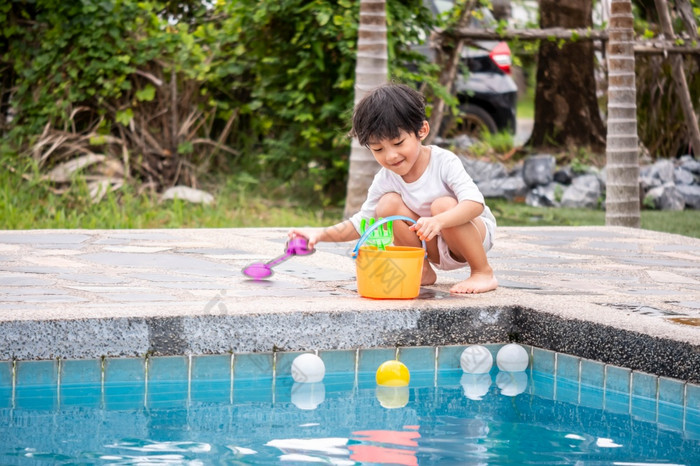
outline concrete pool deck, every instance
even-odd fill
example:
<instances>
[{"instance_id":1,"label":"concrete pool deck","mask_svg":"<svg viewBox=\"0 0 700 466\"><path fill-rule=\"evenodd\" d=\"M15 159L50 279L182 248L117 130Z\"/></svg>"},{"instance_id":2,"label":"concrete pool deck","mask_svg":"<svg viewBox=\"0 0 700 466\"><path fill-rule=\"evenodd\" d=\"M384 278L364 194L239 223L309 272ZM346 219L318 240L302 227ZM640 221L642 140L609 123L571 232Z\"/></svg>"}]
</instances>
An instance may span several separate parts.
<instances>
[{"instance_id":1,"label":"concrete pool deck","mask_svg":"<svg viewBox=\"0 0 700 466\"><path fill-rule=\"evenodd\" d=\"M349 257L354 243L321 244L314 255L295 257L277 266L271 279L259 282L247 279L240 271L249 263L274 259L283 253L287 229L63 230L0 231L0 360L65 359L159 355L203 354L485 343L514 341L664 376L700 383L700 239L643 230L612 227L499 227L489 258L501 285L496 291L480 295L449 295L449 286L465 277L465 271L439 272L436 285L424 288L415 300L372 300L357 296L354 261Z\"/></svg>"}]
</instances>

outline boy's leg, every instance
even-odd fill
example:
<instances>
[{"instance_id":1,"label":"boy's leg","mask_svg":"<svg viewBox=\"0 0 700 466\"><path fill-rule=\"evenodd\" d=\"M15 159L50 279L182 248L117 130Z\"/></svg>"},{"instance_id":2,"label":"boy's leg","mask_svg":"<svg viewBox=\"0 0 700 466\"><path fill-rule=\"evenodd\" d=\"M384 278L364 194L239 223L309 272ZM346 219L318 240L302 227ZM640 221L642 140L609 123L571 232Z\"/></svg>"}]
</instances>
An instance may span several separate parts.
<instances>
[{"instance_id":1,"label":"boy's leg","mask_svg":"<svg viewBox=\"0 0 700 466\"><path fill-rule=\"evenodd\" d=\"M498 283L492 269L488 262L486 252L483 247L483 239L487 233L486 226L482 220L478 217L470 222L455 227L444 229L440 234L448 246L455 259L461 262L466 261L470 267L470 277L465 280L454 285L449 291L456 293L480 293L497 289ZM450 198L438 198L431 206L432 214L436 215L450 209L456 205L456 199Z\"/></svg>"},{"instance_id":2,"label":"boy's leg","mask_svg":"<svg viewBox=\"0 0 700 466\"><path fill-rule=\"evenodd\" d=\"M407 207L398 193L386 193L379 201L375 210L375 214L379 217L388 217L394 215L403 215L417 220L419 216ZM405 222L401 221L397 221L393 223L394 240L394 244L399 246L422 247L422 243L414 231L409 230L409 225ZM437 279L437 275L428 260L424 260L421 282L421 285L433 285ZM426 243L426 247L428 252L428 257L432 260L439 261L439 253L437 247L437 241L434 239Z\"/></svg>"}]
</instances>

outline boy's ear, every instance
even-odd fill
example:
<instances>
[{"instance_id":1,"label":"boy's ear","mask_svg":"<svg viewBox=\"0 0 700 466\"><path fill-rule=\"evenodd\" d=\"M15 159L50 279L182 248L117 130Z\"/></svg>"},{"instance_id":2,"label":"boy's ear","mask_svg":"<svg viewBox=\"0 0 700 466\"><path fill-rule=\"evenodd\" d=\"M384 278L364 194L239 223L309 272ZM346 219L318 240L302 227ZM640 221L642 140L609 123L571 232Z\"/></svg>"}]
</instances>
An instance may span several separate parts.
<instances>
[{"instance_id":1,"label":"boy's ear","mask_svg":"<svg viewBox=\"0 0 700 466\"><path fill-rule=\"evenodd\" d=\"M418 135L421 141L425 139L428 135L430 131L429 121L425 120L424 119L422 127L418 130Z\"/></svg>"}]
</instances>

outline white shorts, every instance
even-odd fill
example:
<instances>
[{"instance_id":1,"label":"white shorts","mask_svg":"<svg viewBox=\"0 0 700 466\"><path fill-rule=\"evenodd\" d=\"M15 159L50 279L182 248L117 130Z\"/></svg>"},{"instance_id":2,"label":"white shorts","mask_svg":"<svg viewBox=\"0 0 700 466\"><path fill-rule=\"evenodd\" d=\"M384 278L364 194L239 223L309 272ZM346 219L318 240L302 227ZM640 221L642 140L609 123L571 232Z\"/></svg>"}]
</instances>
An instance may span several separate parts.
<instances>
[{"instance_id":1,"label":"white shorts","mask_svg":"<svg viewBox=\"0 0 700 466\"><path fill-rule=\"evenodd\" d=\"M438 264L434 264L437 269L447 271L462 268L469 265L467 262L460 262L454 259L451 254L448 246L442 236L438 236L437 241L440 263ZM482 244L484 248L485 252L487 252L492 248L496 225L491 219L482 216L477 218L482 220L486 228L486 230Z\"/></svg>"}]
</instances>

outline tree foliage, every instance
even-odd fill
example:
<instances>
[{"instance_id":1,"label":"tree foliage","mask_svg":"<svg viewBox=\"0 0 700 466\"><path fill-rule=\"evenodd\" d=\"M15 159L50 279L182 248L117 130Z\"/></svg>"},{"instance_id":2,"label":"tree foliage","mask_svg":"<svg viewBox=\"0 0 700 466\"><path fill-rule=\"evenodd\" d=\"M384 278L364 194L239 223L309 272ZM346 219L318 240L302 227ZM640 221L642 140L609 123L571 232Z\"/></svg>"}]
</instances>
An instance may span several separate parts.
<instances>
[{"instance_id":1,"label":"tree foliage","mask_svg":"<svg viewBox=\"0 0 700 466\"><path fill-rule=\"evenodd\" d=\"M39 0L4 2L0 10L0 67L3 77L0 87L0 130L19 152L32 155L41 168L49 169L79 155L98 154L120 164L126 178L152 182L158 189L175 183L196 184L197 175L213 167L296 180L310 179L316 190L328 192L328 187L338 186L334 194L342 196L350 141L344 136L352 106L358 2L350 0L240 0L233 2L102 0ZM411 79L400 65L409 59L408 43L418 41L433 21L420 0L389 0L388 19L391 35L389 55L397 77Z\"/></svg>"}]
</instances>

